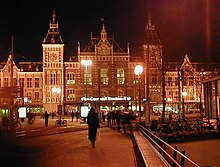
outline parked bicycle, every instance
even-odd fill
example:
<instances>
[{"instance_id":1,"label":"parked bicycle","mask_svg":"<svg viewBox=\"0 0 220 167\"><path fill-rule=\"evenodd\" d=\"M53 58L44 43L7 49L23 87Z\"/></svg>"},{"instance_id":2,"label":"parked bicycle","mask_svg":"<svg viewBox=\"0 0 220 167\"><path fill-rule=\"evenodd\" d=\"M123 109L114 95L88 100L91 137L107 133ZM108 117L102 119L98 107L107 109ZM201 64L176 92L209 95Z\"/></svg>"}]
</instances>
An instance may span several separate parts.
<instances>
[{"instance_id":1,"label":"parked bicycle","mask_svg":"<svg viewBox=\"0 0 220 167\"><path fill-rule=\"evenodd\" d=\"M202 127L203 125L203 131L206 132L211 132L215 130L214 128L214 124L212 123L208 120L204 120L203 123Z\"/></svg>"},{"instance_id":2,"label":"parked bicycle","mask_svg":"<svg viewBox=\"0 0 220 167\"><path fill-rule=\"evenodd\" d=\"M67 126L67 119L66 121L63 117L63 119L59 119L55 121L55 126Z\"/></svg>"},{"instance_id":3,"label":"parked bicycle","mask_svg":"<svg viewBox=\"0 0 220 167\"><path fill-rule=\"evenodd\" d=\"M183 122L183 127L184 133L189 134L193 134L197 133L197 129L195 125L196 124L192 122L194 121L189 121L186 119L184 120L183 120L182 124Z\"/></svg>"},{"instance_id":4,"label":"parked bicycle","mask_svg":"<svg viewBox=\"0 0 220 167\"><path fill-rule=\"evenodd\" d=\"M183 126L181 125L177 122L172 122L174 123L168 122L167 123L163 123L161 126L160 128L159 126L159 134L162 136L167 136L165 137L171 136L178 141L181 140L183 140L185 136L183 129Z\"/></svg>"},{"instance_id":5,"label":"parked bicycle","mask_svg":"<svg viewBox=\"0 0 220 167\"><path fill-rule=\"evenodd\" d=\"M13 120L15 121L10 121L8 126L8 130L11 131L17 131L21 129L21 123L17 120Z\"/></svg>"}]
</instances>

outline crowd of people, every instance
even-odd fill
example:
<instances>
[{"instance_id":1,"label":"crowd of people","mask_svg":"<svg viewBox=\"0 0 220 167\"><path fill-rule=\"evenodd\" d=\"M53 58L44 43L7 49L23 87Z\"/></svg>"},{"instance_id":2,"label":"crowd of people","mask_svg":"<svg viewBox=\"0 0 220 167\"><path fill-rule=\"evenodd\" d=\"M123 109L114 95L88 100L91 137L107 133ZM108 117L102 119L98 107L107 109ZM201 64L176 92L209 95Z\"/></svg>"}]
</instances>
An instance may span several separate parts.
<instances>
[{"instance_id":1,"label":"crowd of people","mask_svg":"<svg viewBox=\"0 0 220 167\"><path fill-rule=\"evenodd\" d=\"M106 122L106 118L107 120L107 126L111 127L112 126L117 126L117 131L120 132L121 125L122 127L123 133L127 134L126 133L127 126L128 127L129 127L131 131L132 129L132 120L135 120L136 119L135 115L130 112L121 110L116 110L118 111L110 111L106 113L103 110L101 113L101 118L102 122Z\"/></svg>"}]
</instances>

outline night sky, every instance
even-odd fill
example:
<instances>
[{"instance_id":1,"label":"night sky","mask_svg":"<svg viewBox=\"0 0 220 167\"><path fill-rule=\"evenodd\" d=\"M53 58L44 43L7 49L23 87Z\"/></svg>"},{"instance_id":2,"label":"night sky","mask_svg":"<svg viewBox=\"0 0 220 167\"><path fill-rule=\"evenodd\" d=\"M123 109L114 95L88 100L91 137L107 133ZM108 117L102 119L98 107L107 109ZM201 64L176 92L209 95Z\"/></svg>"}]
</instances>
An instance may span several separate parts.
<instances>
[{"instance_id":1,"label":"night sky","mask_svg":"<svg viewBox=\"0 0 220 167\"><path fill-rule=\"evenodd\" d=\"M101 18L104 18L105 23L108 36L114 35L115 39L120 46L125 50L128 42L130 43L131 56L141 56L140 46L144 38L144 34L145 24L149 13L151 15L157 31L163 45L163 54L166 61L181 61L186 51L191 61L203 61L207 62L219 60L216 53L217 49L214 49L216 41L217 27L220 31L220 0L92 0L82 0L78 1L74 0L70 1L65 0L25 1L8 1L0 4L0 61L6 61L10 52L11 42L11 36L14 35L14 47L15 61L42 61L42 42L47 33L53 10L56 10L57 17L59 24L59 29L65 45L65 58L77 54L77 42L81 42L81 49L84 48L90 39L90 32L99 37L101 29ZM210 9L209 16L207 14L207 9ZM207 2L210 2L210 8L208 7Z\"/></svg>"}]
</instances>

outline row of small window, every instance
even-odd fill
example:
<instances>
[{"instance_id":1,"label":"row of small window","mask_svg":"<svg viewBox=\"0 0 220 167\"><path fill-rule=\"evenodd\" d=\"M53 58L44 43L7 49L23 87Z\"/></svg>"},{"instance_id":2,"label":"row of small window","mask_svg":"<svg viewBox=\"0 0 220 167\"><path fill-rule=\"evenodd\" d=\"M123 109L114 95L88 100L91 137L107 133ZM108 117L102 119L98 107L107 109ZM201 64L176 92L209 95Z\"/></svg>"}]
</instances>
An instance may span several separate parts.
<instances>
[{"instance_id":1,"label":"row of small window","mask_svg":"<svg viewBox=\"0 0 220 167\"><path fill-rule=\"evenodd\" d=\"M50 68L48 67L55 68L61 68L62 67L62 63L44 63L44 67ZM61 61L61 60L60 59L60 61Z\"/></svg>"},{"instance_id":2,"label":"row of small window","mask_svg":"<svg viewBox=\"0 0 220 167\"><path fill-rule=\"evenodd\" d=\"M13 86L17 86L18 85L22 87L24 87L24 78L20 78L19 81L15 78L13 78ZM40 78L34 78L34 86L35 88L39 88L40 86ZM33 86L32 83L32 78L27 78L26 82L27 88L31 88ZM4 87L8 87L9 85L9 78L4 78L3 88ZM1 78L0 81L0 85L2 85L1 82Z\"/></svg>"},{"instance_id":3,"label":"row of small window","mask_svg":"<svg viewBox=\"0 0 220 167\"><path fill-rule=\"evenodd\" d=\"M46 47L45 46L44 51L62 51L60 47Z\"/></svg>"},{"instance_id":4,"label":"row of small window","mask_svg":"<svg viewBox=\"0 0 220 167\"><path fill-rule=\"evenodd\" d=\"M186 95L185 99L190 100L196 100L193 98L198 97L199 97L201 93L201 91L199 90L188 89L187 93L187 97ZM174 97L179 98L179 91L177 90L166 90L167 94L166 96L169 97L176 98Z\"/></svg>"},{"instance_id":5,"label":"row of small window","mask_svg":"<svg viewBox=\"0 0 220 167\"><path fill-rule=\"evenodd\" d=\"M189 81L184 80L182 83L182 85L187 86L201 86L201 82ZM168 81L166 82L166 86L172 86L170 87L174 86L178 86L178 80L174 81Z\"/></svg>"},{"instance_id":6,"label":"row of small window","mask_svg":"<svg viewBox=\"0 0 220 167\"><path fill-rule=\"evenodd\" d=\"M74 90L72 89L68 90L67 91L67 95L66 100L69 101L74 101L75 99L75 97ZM46 101L49 102L59 102L60 98L56 97L50 97L50 96L46 98ZM34 92L34 102L39 102L40 100L40 92ZM26 101L28 102L32 102L32 92L27 92L25 98L26 96L28 100Z\"/></svg>"},{"instance_id":7,"label":"row of small window","mask_svg":"<svg viewBox=\"0 0 220 167\"><path fill-rule=\"evenodd\" d=\"M95 57L90 57L88 58L87 56L87 59L95 60L100 61L112 61L112 56L104 56L106 57L102 56L99 56ZM113 61L128 61L129 59L129 57L122 56L124 57L120 56L114 56L113 59Z\"/></svg>"}]
</instances>

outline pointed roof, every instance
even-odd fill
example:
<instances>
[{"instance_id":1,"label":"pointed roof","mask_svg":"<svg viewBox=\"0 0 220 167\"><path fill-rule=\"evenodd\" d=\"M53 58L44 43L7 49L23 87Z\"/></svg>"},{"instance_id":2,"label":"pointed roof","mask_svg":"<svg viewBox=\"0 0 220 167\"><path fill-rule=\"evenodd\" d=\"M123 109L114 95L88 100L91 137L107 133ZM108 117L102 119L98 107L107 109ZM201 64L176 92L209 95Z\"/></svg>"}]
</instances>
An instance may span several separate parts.
<instances>
[{"instance_id":1,"label":"pointed roof","mask_svg":"<svg viewBox=\"0 0 220 167\"><path fill-rule=\"evenodd\" d=\"M100 37L94 37L92 33L91 34L91 38L87 45L83 51L86 52L94 52L95 50L95 46L98 47L102 45L103 44L105 44L110 47L113 47L113 52L125 52L122 49L117 43L114 39L114 35L113 37L107 37L107 34L104 23L102 25L102 29L100 35L102 36Z\"/></svg>"},{"instance_id":2,"label":"pointed roof","mask_svg":"<svg viewBox=\"0 0 220 167\"><path fill-rule=\"evenodd\" d=\"M188 55L186 52L183 63L180 69L186 71L184 70L194 71L195 71L195 70L190 61L188 57Z\"/></svg>"},{"instance_id":3,"label":"pointed roof","mask_svg":"<svg viewBox=\"0 0 220 167\"><path fill-rule=\"evenodd\" d=\"M52 16L52 21L50 23L50 27L46 36L43 41L43 43L48 44L63 44L63 42L61 36L59 32L58 26L58 22L56 16L55 10L54 9Z\"/></svg>"},{"instance_id":4,"label":"pointed roof","mask_svg":"<svg viewBox=\"0 0 220 167\"><path fill-rule=\"evenodd\" d=\"M150 15L149 14L148 18L145 28L145 32L144 45L162 45L162 44L156 32L155 27L152 23L152 19Z\"/></svg>"},{"instance_id":5,"label":"pointed roof","mask_svg":"<svg viewBox=\"0 0 220 167\"><path fill-rule=\"evenodd\" d=\"M100 46L104 43L109 46L111 46L107 38L107 31L106 33L104 22L102 25L102 30L100 34L101 36L98 44L96 45L99 46Z\"/></svg>"}]
</instances>

